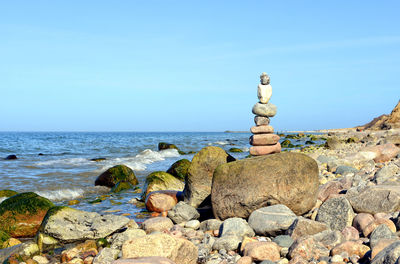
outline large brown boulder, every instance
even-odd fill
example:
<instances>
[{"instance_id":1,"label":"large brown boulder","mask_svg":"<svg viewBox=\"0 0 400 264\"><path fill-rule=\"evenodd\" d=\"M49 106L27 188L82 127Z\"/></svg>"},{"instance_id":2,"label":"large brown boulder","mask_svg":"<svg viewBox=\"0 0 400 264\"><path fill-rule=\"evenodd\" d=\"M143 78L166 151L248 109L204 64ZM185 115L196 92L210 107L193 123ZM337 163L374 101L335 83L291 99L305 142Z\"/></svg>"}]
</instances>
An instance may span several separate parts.
<instances>
[{"instance_id":1,"label":"large brown boulder","mask_svg":"<svg viewBox=\"0 0 400 264\"><path fill-rule=\"evenodd\" d=\"M300 215L310 210L316 204L318 185L318 166L315 160L303 154L290 152L250 158L221 165L215 170L214 174L211 194L211 198L214 215L217 219L226 219L232 217L248 218L251 213L255 210L264 207L277 204L283 204L290 208L295 214Z\"/></svg>"},{"instance_id":2,"label":"large brown boulder","mask_svg":"<svg viewBox=\"0 0 400 264\"><path fill-rule=\"evenodd\" d=\"M211 187L214 170L220 165L235 160L233 157L226 153L223 149L218 147L210 146L211 147L206 147L201 150L193 157L192 162L190 166L188 171L188 175L186 179L184 191L184 198L185 202L192 206L196 208L210 195L211 191Z\"/></svg>"}]
</instances>

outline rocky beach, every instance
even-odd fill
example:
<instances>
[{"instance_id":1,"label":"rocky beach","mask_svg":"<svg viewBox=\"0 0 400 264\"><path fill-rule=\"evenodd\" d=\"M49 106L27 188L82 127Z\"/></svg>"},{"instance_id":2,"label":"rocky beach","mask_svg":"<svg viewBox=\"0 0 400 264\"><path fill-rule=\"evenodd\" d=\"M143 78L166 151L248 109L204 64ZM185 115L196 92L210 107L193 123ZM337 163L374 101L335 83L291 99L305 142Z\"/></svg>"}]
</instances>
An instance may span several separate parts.
<instances>
[{"instance_id":1,"label":"rocky beach","mask_svg":"<svg viewBox=\"0 0 400 264\"><path fill-rule=\"evenodd\" d=\"M301 148L284 148L282 153L245 158L237 160L220 147L209 146L196 153L191 161L183 159L176 162L165 172L154 172L147 177L142 196L144 200L136 198L130 203L144 203L152 215L139 224L125 216L84 211L65 206L56 206L50 201L33 193L1 192L11 197L0 203L2 238L1 261L9 263L227 263L395 263L400 251L399 232L400 190L399 178L400 172L400 130L383 130L337 132L319 135L309 134L295 134L281 135L283 142L287 140L292 142L301 138L311 141L323 140L325 144L310 144ZM129 168L122 165L108 170L97 177L96 184L103 184L113 188L130 188L137 185L137 180Z\"/></svg>"}]
</instances>

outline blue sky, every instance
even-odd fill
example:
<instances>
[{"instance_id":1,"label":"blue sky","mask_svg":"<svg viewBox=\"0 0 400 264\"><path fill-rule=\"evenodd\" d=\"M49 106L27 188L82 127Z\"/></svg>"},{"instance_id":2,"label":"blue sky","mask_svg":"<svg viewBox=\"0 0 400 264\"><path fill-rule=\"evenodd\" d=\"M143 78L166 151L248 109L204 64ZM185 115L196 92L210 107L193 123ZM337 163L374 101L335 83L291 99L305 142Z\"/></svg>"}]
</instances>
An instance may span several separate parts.
<instances>
[{"instance_id":1,"label":"blue sky","mask_svg":"<svg viewBox=\"0 0 400 264\"><path fill-rule=\"evenodd\" d=\"M377 116L391 111L400 99L400 1L124 1L16 1L0 1L0 131L206 131L247 130L254 124L251 108L257 101L257 88L260 73L265 71L270 75L273 92L271 102L277 105L279 113L270 121L277 131L351 127L365 123Z\"/></svg>"}]
</instances>

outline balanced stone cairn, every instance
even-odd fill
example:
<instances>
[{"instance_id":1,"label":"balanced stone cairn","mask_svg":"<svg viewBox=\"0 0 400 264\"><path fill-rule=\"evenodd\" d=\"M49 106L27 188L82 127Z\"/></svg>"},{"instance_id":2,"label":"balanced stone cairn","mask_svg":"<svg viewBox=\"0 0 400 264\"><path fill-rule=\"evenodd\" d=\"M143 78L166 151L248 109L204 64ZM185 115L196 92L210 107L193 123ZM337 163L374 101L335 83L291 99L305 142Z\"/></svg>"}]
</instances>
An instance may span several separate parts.
<instances>
[{"instance_id":1,"label":"balanced stone cairn","mask_svg":"<svg viewBox=\"0 0 400 264\"><path fill-rule=\"evenodd\" d=\"M279 142L280 137L272 132L274 132L273 127L269 125L271 117L275 116L277 108L274 104L269 103L269 100L272 94L272 88L270 84L270 79L268 75L264 72L260 75L261 82L258 86L258 94L259 102L253 106L252 112L256 115L254 119L256 126L251 127L251 131L252 135L249 140L252 147L250 147L250 154L254 156L265 155L276 153L279 153L281 150L281 146Z\"/></svg>"}]
</instances>

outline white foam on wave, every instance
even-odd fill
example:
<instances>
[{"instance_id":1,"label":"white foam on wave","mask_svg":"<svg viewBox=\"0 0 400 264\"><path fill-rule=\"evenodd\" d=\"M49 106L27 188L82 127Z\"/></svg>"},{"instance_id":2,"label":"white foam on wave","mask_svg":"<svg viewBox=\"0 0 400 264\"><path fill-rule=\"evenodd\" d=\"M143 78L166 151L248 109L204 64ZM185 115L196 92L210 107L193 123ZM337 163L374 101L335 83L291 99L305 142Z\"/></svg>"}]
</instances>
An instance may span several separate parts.
<instances>
[{"instance_id":1,"label":"white foam on wave","mask_svg":"<svg viewBox=\"0 0 400 264\"><path fill-rule=\"evenodd\" d=\"M175 157L179 157L180 155L176 149L170 149L158 151L154 151L149 149L146 149L141 152L135 156L131 157L117 158L104 161L103 166L98 171L103 171L108 168L119 164L123 164L129 167L133 170L138 171L142 171L146 170L147 166L146 165L159 161L163 161L166 158Z\"/></svg>"},{"instance_id":2,"label":"white foam on wave","mask_svg":"<svg viewBox=\"0 0 400 264\"><path fill-rule=\"evenodd\" d=\"M67 159L62 159L52 160L40 162L35 163L35 165L40 166L59 166L63 165L74 166L81 166L86 164L90 164L90 162L88 159L82 158L65 158Z\"/></svg>"},{"instance_id":3,"label":"white foam on wave","mask_svg":"<svg viewBox=\"0 0 400 264\"><path fill-rule=\"evenodd\" d=\"M208 143L208 145L215 145L213 144L222 145L227 145L231 143L228 141L216 141L218 142Z\"/></svg>"},{"instance_id":4,"label":"white foam on wave","mask_svg":"<svg viewBox=\"0 0 400 264\"><path fill-rule=\"evenodd\" d=\"M82 189L76 188L78 189L60 189L56 190L38 191L36 192L37 194L46 198L52 201L56 201L69 200L83 197L85 192L83 189Z\"/></svg>"},{"instance_id":5,"label":"white foam on wave","mask_svg":"<svg viewBox=\"0 0 400 264\"><path fill-rule=\"evenodd\" d=\"M9 197L0 197L0 203L7 199Z\"/></svg>"}]
</instances>

